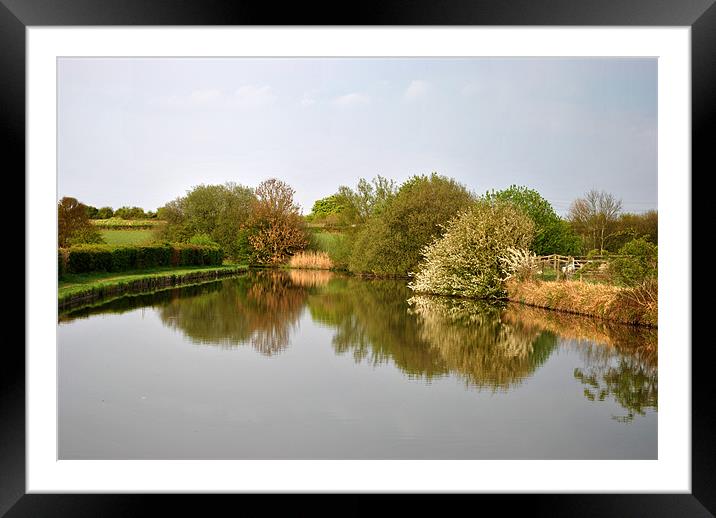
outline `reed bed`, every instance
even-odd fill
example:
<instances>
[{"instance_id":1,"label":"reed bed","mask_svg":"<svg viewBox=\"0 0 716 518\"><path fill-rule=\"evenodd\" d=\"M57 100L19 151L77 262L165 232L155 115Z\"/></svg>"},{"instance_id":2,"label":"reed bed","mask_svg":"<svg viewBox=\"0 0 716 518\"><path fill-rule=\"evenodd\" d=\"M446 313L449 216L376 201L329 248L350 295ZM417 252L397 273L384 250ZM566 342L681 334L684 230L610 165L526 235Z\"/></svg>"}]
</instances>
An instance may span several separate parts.
<instances>
[{"instance_id":1,"label":"reed bed","mask_svg":"<svg viewBox=\"0 0 716 518\"><path fill-rule=\"evenodd\" d=\"M514 279L507 282L508 300L533 306L571 313L591 316L622 323L657 327L658 318L657 287L654 282L631 288L602 284L597 284L575 280L571 281L543 281L535 280L519 281Z\"/></svg>"},{"instance_id":2,"label":"reed bed","mask_svg":"<svg viewBox=\"0 0 716 518\"><path fill-rule=\"evenodd\" d=\"M334 267L334 263L326 252L303 251L297 253L292 256L287 265L292 268L329 270Z\"/></svg>"}]
</instances>

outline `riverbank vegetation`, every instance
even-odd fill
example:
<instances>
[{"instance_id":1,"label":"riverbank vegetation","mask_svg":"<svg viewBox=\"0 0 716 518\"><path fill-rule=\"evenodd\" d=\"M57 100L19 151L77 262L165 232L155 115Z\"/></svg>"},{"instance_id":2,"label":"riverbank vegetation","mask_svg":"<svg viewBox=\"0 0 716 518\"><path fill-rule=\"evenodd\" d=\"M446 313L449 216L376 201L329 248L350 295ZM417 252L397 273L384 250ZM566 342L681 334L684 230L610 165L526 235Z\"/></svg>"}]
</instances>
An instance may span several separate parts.
<instances>
[{"instance_id":1,"label":"riverbank vegetation","mask_svg":"<svg viewBox=\"0 0 716 518\"><path fill-rule=\"evenodd\" d=\"M225 265L221 266L163 267L146 268L139 270L118 273L110 272L96 272L80 274L66 274L58 281L58 304L61 310L79 304L86 304L100 299L132 293L145 292L172 286L177 286L239 274L245 272L247 267L236 265Z\"/></svg>"},{"instance_id":2,"label":"riverbank vegetation","mask_svg":"<svg viewBox=\"0 0 716 518\"><path fill-rule=\"evenodd\" d=\"M414 293L493 299L508 298L541 307L646 325L657 325L657 211L640 214L622 213L621 201L610 193L592 190L573 202L565 219L557 214L549 202L535 190L515 185L479 195L453 179L434 173L413 176L400 184L383 176L359 180L354 187L340 185L334 193L315 202L309 215L302 216L292 187L274 177L253 188L230 182L222 185L199 185L153 212L129 206L116 209L87 207L74 198L63 198L58 205L58 242L63 251L58 257L59 273L163 266L218 265L223 261L258 266L286 266L290 268L343 270L353 274L407 279ZM585 276L590 280L580 283L570 277L573 270L555 273L553 283L535 274L536 257L550 255L598 257L600 262L584 263L582 273L599 267L599 275ZM161 263L138 249L163 250Z\"/></svg>"}]
</instances>

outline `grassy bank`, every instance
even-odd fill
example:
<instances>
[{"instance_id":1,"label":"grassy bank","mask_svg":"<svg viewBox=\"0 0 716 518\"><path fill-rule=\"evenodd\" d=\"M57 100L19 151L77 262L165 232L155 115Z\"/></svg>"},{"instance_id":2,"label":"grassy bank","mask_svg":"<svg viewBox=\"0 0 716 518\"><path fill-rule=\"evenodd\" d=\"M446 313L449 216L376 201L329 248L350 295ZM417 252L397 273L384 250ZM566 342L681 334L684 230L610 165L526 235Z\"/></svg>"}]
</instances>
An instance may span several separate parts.
<instances>
[{"instance_id":1,"label":"grassy bank","mask_svg":"<svg viewBox=\"0 0 716 518\"><path fill-rule=\"evenodd\" d=\"M159 267L137 271L129 271L118 273L99 272L84 274L65 274L58 284L58 305L62 309L80 304L92 302L102 298L116 296L128 293L135 293L219 278L237 274L246 271L248 267L241 265L225 265L223 266L165 267Z\"/></svg>"},{"instance_id":2,"label":"grassy bank","mask_svg":"<svg viewBox=\"0 0 716 518\"><path fill-rule=\"evenodd\" d=\"M522 281L512 280L507 283L508 300L522 304L569 313L591 316L622 323L656 327L658 322L658 309L656 285L628 288L604 284L597 284L580 281Z\"/></svg>"}]
</instances>

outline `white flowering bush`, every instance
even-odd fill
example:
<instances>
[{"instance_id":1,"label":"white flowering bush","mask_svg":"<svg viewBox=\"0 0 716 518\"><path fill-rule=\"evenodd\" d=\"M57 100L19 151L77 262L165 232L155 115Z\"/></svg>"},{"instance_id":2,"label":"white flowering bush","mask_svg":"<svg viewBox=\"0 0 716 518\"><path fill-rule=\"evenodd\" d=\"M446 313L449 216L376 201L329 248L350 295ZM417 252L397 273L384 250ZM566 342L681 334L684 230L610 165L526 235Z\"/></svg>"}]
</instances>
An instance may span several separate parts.
<instances>
[{"instance_id":1,"label":"white flowering bush","mask_svg":"<svg viewBox=\"0 0 716 518\"><path fill-rule=\"evenodd\" d=\"M493 202L481 201L469 209L460 213L446 225L444 235L423 249L423 261L410 286L415 292L481 298L499 298L504 296L503 280L509 274L503 258L509 257L509 249L528 249L534 236L534 225L530 218L514 205L506 202Z\"/></svg>"},{"instance_id":2,"label":"white flowering bush","mask_svg":"<svg viewBox=\"0 0 716 518\"><path fill-rule=\"evenodd\" d=\"M500 259L503 265L505 272L505 276L502 281L512 278L516 278L522 281L532 279L539 266L536 254L527 249L521 248L509 248Z\"/></svg>"}]
</instances>

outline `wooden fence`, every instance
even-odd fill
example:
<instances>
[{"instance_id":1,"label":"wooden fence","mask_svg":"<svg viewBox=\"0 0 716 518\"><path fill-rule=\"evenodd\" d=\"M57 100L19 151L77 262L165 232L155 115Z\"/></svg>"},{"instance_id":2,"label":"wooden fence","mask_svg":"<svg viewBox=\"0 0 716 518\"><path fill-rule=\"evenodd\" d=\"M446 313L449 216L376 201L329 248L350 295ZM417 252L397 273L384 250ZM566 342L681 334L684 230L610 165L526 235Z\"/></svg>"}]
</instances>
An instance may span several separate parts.
<instances>
[{"instance_id":1,"label":"wooden fence","mask_svg":"<svg viewBox=\"0 0 716 518\"><path fill-rule=\"evenodd\" d=\"M557 280L561 279L586 278L599 279L608 277L608 265L611 260L621 257L627 257L619 255L599 256L565 256L557 254L537 256L538 268L538 274L544 277L553 277Z\"/></svg>"}]
</instances>

